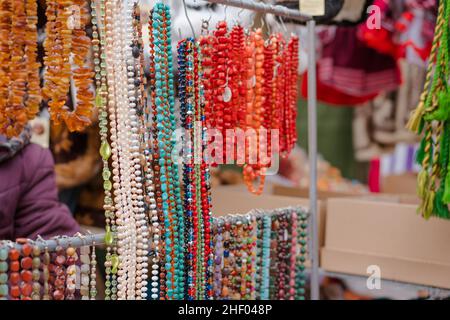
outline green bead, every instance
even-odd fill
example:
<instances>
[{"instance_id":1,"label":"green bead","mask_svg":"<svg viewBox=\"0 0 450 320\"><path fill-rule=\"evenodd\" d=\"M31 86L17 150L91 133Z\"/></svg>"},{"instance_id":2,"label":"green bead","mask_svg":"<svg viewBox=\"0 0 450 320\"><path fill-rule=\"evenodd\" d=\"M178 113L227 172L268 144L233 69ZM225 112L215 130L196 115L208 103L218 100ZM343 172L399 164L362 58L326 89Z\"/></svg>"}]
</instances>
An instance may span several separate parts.
<instances>
[{"instance_id":1,"label":"green bead","mask_svg":"<svg viewBox=\"0 0 450 320\"><path fill-rule=\"evenodd\" d=\"M106 228L105 239L104 237L105 241L105 244L109 246L113 244L114 238L113 234L110 229L110 226L107 226Z\"/></svg>"},{"instance_id":2,"label":"green bead","mask_svg":"<svg viewBox=\"0 0 450 320\"><path fill-rule=\"evenodd\" d=\"M104 184L103 186L105 190L110 191L112 188L112 184L110 180L106 180L105 179Z\"/></svg>"},{"instance_id":3,"label":"green bead","mask_svg":"<svg viewBox=\"0 0 450 320\"><path fill-rule=\"evenodd\" d=\"M3 297L8 295L8 285L6 284L1 284L0 287L0 296L2 296Z\"/></svg>"},{"instance_id":4,"label":"green bead","mask_svg":"<svg viewBox=\"0 0 450 320\"><path fill-rule=\"evenodd\" d=\"M98 88L96 92L95 102L95 106L98 108L102 106L103 104L103 99L100 93L100 88Z\"/></svg>"},{"instance_id":5,"label":"green bead","mask_svg":"<svg viewBox=\"0 0 450 320\"><path fill-rule=\"evenodd\" d=\"M112 274L116 274L118 270L119 262L119 256L118 258L117 254L112 254L111 257L111 261L112 265L111 272Z\"/></svg>"},{"instance_id":6,"label":"green bead","mask_svg":"<svg viewBox=\"0 0 450 320\"><path fill-rule=\"evenodd\" d=\"M8 265L5 261L1 261L3 262L0 262L0 272L6 272L8 269Z\"/></svg>"},{"instance_id":7,"label":"green bead","mask_svg":"<svg viewBox=\"0 0 450 320\"><path fill-rule=\"evenodd\" d=\"M111 171L108 169L104 169L102 173L102 176L104 180L109 180L109 179L111 176Z\"/></svg>"},{"instance_id":8,"label":"green bead","mask_svg":"<svg viewBox=\"0 0 450 320\"><path fill-rule=\"evenodd\" d=\"M0 260L6 260L8 256L8 250L5 248L1 248L0 251Z\"/></svg>"},{"instance_id":9,"label":"green bead","mask_svg":"<svg viewBox=\"0 0 450 320\"><path fill-rule=\"evenodd\" d=\"M100 148L100 154L104 160L108 160L111 155L111 148L108 142L107 141L103 141Z\"/></svg>"},{"instance_id":10,"label":"green bead","mask_svg":"<svg viewBox=\"0 0 450 320\"><path fill-rule=\"evenodd\" d=\"M1 273L0 276L0 284L6 284L8 281L8 277L6 273Z\"/></svg>"}]
</instances>

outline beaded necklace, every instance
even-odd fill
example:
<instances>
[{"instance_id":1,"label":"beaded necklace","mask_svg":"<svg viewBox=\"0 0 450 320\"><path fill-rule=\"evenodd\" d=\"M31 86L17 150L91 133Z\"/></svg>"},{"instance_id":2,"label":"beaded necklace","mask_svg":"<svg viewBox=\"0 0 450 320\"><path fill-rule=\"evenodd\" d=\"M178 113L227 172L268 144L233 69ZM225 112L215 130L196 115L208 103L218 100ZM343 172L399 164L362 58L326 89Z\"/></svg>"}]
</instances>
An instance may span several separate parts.
<instances>
[{"instance_id":1,"label":"beaded necklace","mask_svg":"<svg viewBox=\"0 0 450 320\"><path fill-rule=\"evenodd\" d=\"M8 257L8 250L4 242L0 242L0 300L6 300L8 297L9 290L8 283L8 265L7 261Z\"/></svg>"},{"instance_id":2,"label":"beaded necklace","mask_svg":"<svg viewBox=\"0 0 450 320\"><path fill-rule=\"evenodd\" d=\"M89 284L90 286L89 295L89 299L92 300L96 300L97 291L96 286L96 275L97 275L96 271L96 267L97 263L96 256L95 242L93 242L92 247L90 261L90 280Z\"/></svg>"},{"instance_id":3,"label":"beaded necklace","mask_svg":"<svg viewBox=\"0 0 450 320\"><path fill-rule=\"evenodd\" d=\"M42 265L43 283L43 291L42 300L49 300L51 299L50 290L50 283L49 285L50 277L50 272L49 267L51 258L47 247L45 247L43 257Z\"/></svg>"},{"instance_id":4,"label":"beaded necklace","mask_svg":"<svg viewBox=\"0 0 450 320\"><path fill-rule=\"evenodd\" d=\"M175 142L171 140L171 134L175 130L174 101L174 87L170 29L170 15L169 8L162 3L158 3L155 7L152 14L152 31L155 54L155 102L157 126L157 134L159 158L159 166L162 197L162 209L164 218L165 240L165 248L166 294L166 299L182 299L184 292L184 266L183 249L180 241L184 235L183 214L178 177L178 165L176 161L172 162L171 155Z\"/></svg>"},{"instance_id":5,"label":"beaded necklace","mask_svg":"<svg viewBox=\"0 0 450 320\"><path fill-rule=\"evenodd\" d=\"M34 245L32 251L33 256L32 263L32 292L31 296L32 300L40 300L41 298L41 286L40 281L41 275L40 271L41 263L41 251L39 247L40 246Z\"/></svg>"},{"instance_id":6,"label":"beaded necklace","mask_svg":"<svg viewBox=\"0 0 450 320\"><path fill-rule=\"evenodd\" d=\"M74 300L75 298L76 285L77 271L76 265L75 265L78 259L78 255L76 251L73 247L69 246L66 250L66 263L67 267L66 270L66 284L65 299L68 300Z\"/></svg>"},{"instance_id":7,"label":"beaded necklace","mask_svg":"<svg viewBox=\"0 0 450 320\"><path fill-rule=\"evenodd\" d=\"M104 193L104 205L106 226L105 239L106 249L105 270L106 274L105 285L105 300L111 299L111 283L112 279L116 275L111 275L112 259L111 253L114 242L114 232L116 232L114 216L114 206L111 192L112 184L110 180L111 174L109 167L108 161L111 156L111 148L107 138L108 130L108 116L106 108L107 100L106 58L105 47L106 43L105 34L106 23L105 16L105 1L101 0L99 5L101 10L97 10L96 1L91 1L92 30L93 40L92 40L94 60L96 75L95 74L96 95L95 104L98 109L101 145L100 150L103 166L102 172ZM83 288L83 298L89 298L89 288ZM85 251L89 247L83 247ZM89 265L89 263L85 261L85 264Z\"/></svg>"},{"instance_id":8,"label":"beaded necklace","mask_svg":"<svg viewBox=\"0 0 450 320\"><path fill-rule=\"evenodd\" d=\"M261 300L268 300L269 298L270 263L270 246L271 226L272 224L270 215L264 215L262 219L263 225L262 241L261 274L261 279L260 296Z\"/></svg>"},{"instance_id":9,"label":"beaded necklace","mask_svg":"<svg viewBox=\"0 0 450 320\"><path fill-rule=\"evenodd\" d=\"M81 299L84 300L89 300L89 292L90 280L89 276L90 270L90 263L91 263L89 255L90 253L90 247L88 246L82 246L80 249L80 260L81 264L80 269L80 291Z\"/></svg>"},{"instance_id":10,"label":"beaded necklace","mask_svg":"<svg viewBox=\"0 0 450 320\"><path fill-rule=\"evenodd\" d=\"M64 248L58 245L55 250L56 251L54 260L55 264L53 270L55 274L54 287L52 294L53 300L64 300L65 298L66 269L65 266L66 261L65 252Z\"/></svg>"},{"instance_id":11,"label":"beaded necklace","mask_svg":"<svg viewBox=\"0 0 450 320\"><path fill-rule=\"evenodd\" d=\"M298 229L299 227L298 235L299 237L298 244L297 261L296 268L297 266L296 279L296 297L295 295L296 300L305 300L306 272L305 274L306 269L305 265L307 253L307 246L308 224L308 215L303 212L299 214L299 218Z\"/></svg>"},{"instance_id":12,"label":"beaded necklace","mask_svg":"<svg viewBox=\"0 0 450 320\"><path fill-rule=\"evenodd\" d=\"M80 131L90 125L94 99L94 95L90 89L92 82L93 72L87 62L88 53L91 45L90 38L86 36L85 28L88 15L84 0L68 0L63 2L51 1L47 3L46 15L47 19L46 31L47 37L44 43L45 54L44 61L46 72L44 76L44 87L42 91L43 95L48 101L49 110L52 120L58 123L64 122L70 131ZM67 95L70 89L70 80L72 76L76 91L76 103L72 112L66 104ZM79 20L72 23L72 16L75 5L79 11ZM72 71L72 62L75 67Z\"/></svg>"},{"instance_id":13,"label":"beaded necklace","mask_svg":"<svg viewBox=\"0 0 450 320\"><path fill-rule=\"evenodd\" d=\"M157 26L157 22L152 21L155 8L150 11L149 19L150 57L149 71L150 75L149 79L150 89L150 104L152 107L152 134L153 140L151 144L153 152L152 155L152 165L154 173L154 178L156 197L156 212L153 212L152 221L158 220L159 228L153 231L153 244L156 254L155 258L152 265L152 275L159 278L154 280L152 284L157 284L159 279L159 290L157 286L152 287L152 298L157 299L158 293L161 300L166 300L166 278L165 261L159 257L165 257L165 223L163 209L163 202L161 184L161 167L159 161L159 147L158 132L162 127L158 125L157 117L158 115L158 110L156 106L156 92L162 93L162 89L156 87L156 56L154 32L153 31ZM162 85L159 81L158 86Z\"/></svg>"},{"instance_id":14,"label":"beaded necklace","mask_svg":"<svg viewBox=\"0 0 450 320\"><path fill-rule=\"evenodd\" d=\"M9 138L19 135L22 131L27 121L33 119L39 111L41 96L39 73L40 64L37 60L37 1L29 0L24 1L2 2L0 13L2 17L2 24L0 31L0 48L2 51L0 58L0 76L3 80L0 84L0 134L4 134Z\"/></svg>"},{"instance_id":15,"label":"beaded necklace","mask_svg":"<svg viewBox=\"0 0 450 320\"><path fill-rule=\"evenodd\" d=\"M117 212L121 207L118 184L119 180L119 168L117 144L117 130L115 88L114 59L114 41L113 37L114 29L113 4L112 0L104 0L105 9L104 22L105 27L100 29L100 43L103 37L105 45L103 54L101 54L102 60L106 69L106 84L103 73L101 76L101 92L106 99L101 102L107 102L110 128L111 148L106 140L107 128L107 122L101 120L106 120L106 112L100 111L99 116L104 118L99 118L101 127L101 135L102 143L100 152L102 156L104 168L103 170L104 174L103 178L107 177L104 183L105 195L105 202L106 232L105 241L107 248L105 267L106 276L105 287L105 299L117 300L118 283L117 274L120 262L118 252L117 230L118 225L116 222ZM105 168L108 164L108 159L112 157L112 177L114 190L113 197L111 194L111 184L108 183L110 174ZM103 12L100 8L101 17L103 17ZM100 2L101 8L103 3Z\"/></svg>"},{"instance_id":16,"label":"beaded necklace","mask_svg":"<svg viewBox=\"0 0 450 320\"><path fill-rule=\"evenodd\" d=\"M21 280L19 271L20 269L20 262L19 264L20 252L16 249L14 248L9 251L8 255L9 261L9 268L10 272L9 275L9 279L10 295L13 300L18 300L20 297L20 289L19 285Z\"/></svg>"}]
</instances>

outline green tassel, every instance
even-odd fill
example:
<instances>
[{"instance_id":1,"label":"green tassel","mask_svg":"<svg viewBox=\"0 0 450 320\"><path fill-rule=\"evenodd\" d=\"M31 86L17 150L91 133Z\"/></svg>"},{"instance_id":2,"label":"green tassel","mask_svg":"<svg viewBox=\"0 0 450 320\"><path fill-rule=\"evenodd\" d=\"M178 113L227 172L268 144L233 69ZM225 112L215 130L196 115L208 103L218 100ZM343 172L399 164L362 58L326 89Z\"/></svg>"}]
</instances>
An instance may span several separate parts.
<instances>
[{"instance_id":1,"label":"green tassel","mask_svg":"<svg viewBox=\"0 0 450 320\"><path fill-rule=\"evenodd\" d=\"M441 218L446 218L450 215L449 214L448 206L443 202L444 188L443 184L441 182L441 185L436 193L434 206L436 215Z\"/></svg>"},{"instance_id":2,"label":"green tassel","mask_svg":"<svg viewBox=\"0 0 450 320\"><path fill-rule=\"evenodd\" d=\"M429 113L424 116L425 121L431 121L435 120L440 121L444 121L448 119L449 118L450 110L448 107L450 103L450 98L449 94L445 91L442 91L438 93L438 106L436 109Z\"/></svg>"},{"instance_id":3,"label":"green tassel","mask_svg":"<svg viewBox=\"0 0 450 320\"><path fill-rule=\"evenodd\" d=\"M435 192L436 191L432 190L430 191L429 191L425 198L424 202L423 211L423 217L427 220L432 216L434 208Z\"/></svg>"},{"instance_id":4,"label":"green tassel","mask_svg":"<svg viewBox=\"0 0 450 320\"><path fill-rule=\"evenodd\" d=\"M417 193L420 198L424 200L427 194L428 190L427 191L428 187L429 178L428 173L427 171L422 169L420 173L418 175L417 189Z\"/></svg>"},{"instance_id":5,"label":"green tassel","mask_svg":"<svg viewBox=\"0 0 450 320\"><path fill-rule=\"evenodd\" d=\"M442 202L445 204L449 204L450 202L450 172L447 172L447 174L445 178L445 186L442 198Z\"/></svg>"},{"instance_id":6,"label":"green tassel","mask_svg":"<svg viewBox=\"0 0 450 320\"><path fill-rule=\"evenodd\" d=\"M416 161L418 164L422 164L425 154L425 150L426 140L427 139L423 138L420 144L420 146L416 154Z\"/></svg>"}]
</instances>

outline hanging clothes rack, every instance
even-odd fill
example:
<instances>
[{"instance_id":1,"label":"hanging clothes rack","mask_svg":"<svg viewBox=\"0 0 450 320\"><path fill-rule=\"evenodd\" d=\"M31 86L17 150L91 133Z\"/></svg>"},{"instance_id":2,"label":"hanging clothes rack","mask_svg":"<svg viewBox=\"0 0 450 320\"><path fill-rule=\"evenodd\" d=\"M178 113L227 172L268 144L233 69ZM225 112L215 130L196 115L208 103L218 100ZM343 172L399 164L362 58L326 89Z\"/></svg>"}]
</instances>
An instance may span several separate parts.
<instances>
[{"instance_id":1,"label":"hanging clothes rack","mask_svg":"<svg viewBox=\"0 0 450 320\"><path fill-rule=\"evenodd\" d=\"M311 300L319 300L319 253L318 228L317 197L317 112L316 108L317 102L316 65L316 54L315 45L316 41L315 28L316 23L312 16L302 14L300 11L287 8L280 5L275 5L258 2L254 0L206 0L207 2L245 9L264 14L271 14L302 22L306 22L308 35L307 39L308 55L308 151L310 175L309 180L309 201L310 223L310 243L311 275Z\"/></svg>"}]
</instances>

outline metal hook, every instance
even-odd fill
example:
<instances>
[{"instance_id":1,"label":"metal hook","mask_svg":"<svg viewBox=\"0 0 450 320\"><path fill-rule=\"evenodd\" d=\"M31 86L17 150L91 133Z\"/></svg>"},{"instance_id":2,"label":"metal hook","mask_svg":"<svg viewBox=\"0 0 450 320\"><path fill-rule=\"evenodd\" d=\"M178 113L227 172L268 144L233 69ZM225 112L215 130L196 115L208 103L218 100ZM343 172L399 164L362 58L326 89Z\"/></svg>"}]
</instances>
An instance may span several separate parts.
<instances>
[{"instance_id":1,"label":"metal hook","mask_svg":"<svg viewBox=\"0 0 450 320\"><path fill-rule=\"evenodd\" d=\"M188 14L187 9L186 3L185 0L181 0L183 1L183 4L184 8L185 16L190 26L192 33L193 38L195 39L196 37L194 29L191 21Z\"/></svg>"}]
</instances>

